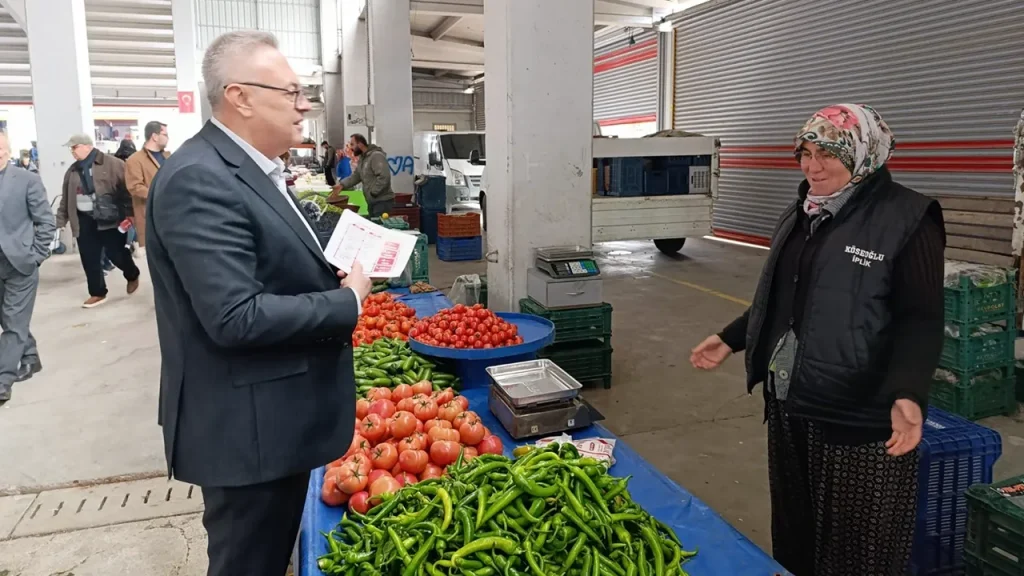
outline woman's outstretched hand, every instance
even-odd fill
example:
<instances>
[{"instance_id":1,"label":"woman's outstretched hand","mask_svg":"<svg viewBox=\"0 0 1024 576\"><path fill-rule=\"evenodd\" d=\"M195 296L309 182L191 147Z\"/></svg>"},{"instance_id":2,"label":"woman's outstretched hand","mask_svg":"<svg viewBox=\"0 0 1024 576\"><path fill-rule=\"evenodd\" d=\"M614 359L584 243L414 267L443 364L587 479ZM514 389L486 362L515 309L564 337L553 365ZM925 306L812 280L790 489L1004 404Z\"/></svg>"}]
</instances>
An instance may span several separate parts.
<instances>
[{"instance_id":1,"label":"woman's outstretched hand","mask_svg":"<svg viewBox=\"0 0 1024 576\"><path fill-rule=\"evenodd\" d=\"M914 401L907 399L899 399L894 402L891 411L891 419L893 434L886 444L888 454L897 457L909 453L917 447L922 437L923 416L920 406Z\"/></svg>"},{"instance_id":2,"label":"woman's outstretched hand","mask_svg":"<svg viewBox=\"0 0 1024 576\"><path fill-rule=\"evenodd\" d=\"M696 368L704 370L712 370L718 368L724 360L730 356L734 351L722 341L718 335L712 335L707 338L691 351L690 363Z\"/></svg>"}]
</instances>

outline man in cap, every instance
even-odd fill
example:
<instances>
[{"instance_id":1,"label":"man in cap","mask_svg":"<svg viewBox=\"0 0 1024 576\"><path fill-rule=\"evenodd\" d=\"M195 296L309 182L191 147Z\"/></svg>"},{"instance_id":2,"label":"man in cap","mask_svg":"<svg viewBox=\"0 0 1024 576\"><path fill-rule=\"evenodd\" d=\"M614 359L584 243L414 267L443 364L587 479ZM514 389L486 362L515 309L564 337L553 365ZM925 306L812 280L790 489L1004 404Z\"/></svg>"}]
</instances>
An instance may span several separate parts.
<instances>
[{"instance_id":1,"label":"man in cap","mask_svg":"<svg viewBox=\"0 0 1024 576\"><path fill-rule=\"evenodd\" d=\"M85 134L75 134L66 143L76 161L68 169L64 177L61 199L57 213L56 223L59 230L70 223L73 235L77 240L81 262L87 279L89 298L81 305L85 308L92 308L106 302L107 290L101 261L104 252L113 264L122 271L127 282L127 294L131 295L138 289L140 273L126 244L126 237L122 224L126 218L133 215L131 199L126 186L124 162L95 148L91 137Z\"/></svg>"},{"instance_id":2,"label":"man in cap","mask_svg":"<svg viewBox=\"0 0 1024 576\"><path fill-rule=\"evenodd\" d=\"M0 335L0 404L11 399L11 384L28 379L42 368L35 341L29 329L38 283L38 267L49 254L49 245L55 234L54 220L41 179L37 174L9 165L10 145L6 134L0 131L0 321L3 331Z\"/></svg>"}]
</instances>

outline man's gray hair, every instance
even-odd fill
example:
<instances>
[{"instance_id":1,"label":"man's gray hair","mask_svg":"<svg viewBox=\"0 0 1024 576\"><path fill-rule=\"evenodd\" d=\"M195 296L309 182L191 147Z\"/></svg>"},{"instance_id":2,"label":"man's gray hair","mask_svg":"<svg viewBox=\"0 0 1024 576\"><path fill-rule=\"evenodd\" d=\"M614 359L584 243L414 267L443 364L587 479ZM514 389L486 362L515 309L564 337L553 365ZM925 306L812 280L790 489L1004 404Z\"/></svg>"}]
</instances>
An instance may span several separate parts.
<instances>
[{"instance_id":1,"label":"man's gray hair","mask_svg":"<svg viewBox=\"0 0 1024 576\"><path fill-rule=\"evenodd\" d=\"M240 30L226 33L219 36L209 45L205 53L202 64L202 74L206 87L208 99L212 108L216 109L223 99L224 89L227 84L239 80L233 76L237 71L237 63L239 59L249 56L256 49L260 47L269 47L277 49L278 45L276 37L270 32L251 30Z\"/></svg>"}]
</instances>

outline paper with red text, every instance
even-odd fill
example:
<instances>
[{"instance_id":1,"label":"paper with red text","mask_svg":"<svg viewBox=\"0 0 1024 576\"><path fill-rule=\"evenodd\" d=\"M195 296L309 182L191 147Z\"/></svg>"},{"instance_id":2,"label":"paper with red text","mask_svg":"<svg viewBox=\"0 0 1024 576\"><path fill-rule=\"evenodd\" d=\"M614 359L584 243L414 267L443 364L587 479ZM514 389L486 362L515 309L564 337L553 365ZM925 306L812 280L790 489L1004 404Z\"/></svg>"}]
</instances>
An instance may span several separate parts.
<instances>
[{"instance_id":1,"label":"paper with red text","mask_svg":"<svg viewBox=\"0 0 1024 576\"><path fill-rule=\"evenodd\" d=\"M416 236L385 228L372 222L350 210L344 210L325 250L325 258L344 272L349 273L356 261L361 262L365 274L373 278L393 278L402 274L415 248Z\"/></svg>"}]
</instances>

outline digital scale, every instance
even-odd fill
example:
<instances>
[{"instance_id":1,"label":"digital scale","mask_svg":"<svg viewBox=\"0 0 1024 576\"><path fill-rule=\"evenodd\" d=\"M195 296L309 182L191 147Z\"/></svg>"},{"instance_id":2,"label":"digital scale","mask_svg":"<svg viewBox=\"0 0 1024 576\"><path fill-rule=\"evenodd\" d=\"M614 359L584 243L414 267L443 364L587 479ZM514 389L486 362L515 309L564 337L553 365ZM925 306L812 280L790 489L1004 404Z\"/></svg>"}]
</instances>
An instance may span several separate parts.
<instances>
[{"instance_id":1,"label":"digital scale","mask_svg":"<svg viewBox=\"0 0 1024 576\"><path fill-rule=\"evenodd\" d=\"M493 383L489 396L489 408L509 434L516 440L529 437L553 434L589 426L602 417L579 396L581 384L549 359L540 359L490 367L486 369Z\"/></svg>"},{"instance_id":2,"label":"digital scale","mask_svg":"<svg viewBox=\"0 0 1024 576\"><path fill-rule=\"evenodd\" d=\"M603 303L603 282L600 276L600 270L594 258L592 250L578 246L538 248L535 252L535 267L528 270L527 287L527 295L536 302L549 309L557 309L596 306Z\"/></svg>"},{"instance_id":3,"label":"digital scale","mask_svg":"<svg viewBox=\"0 0 1024 576\"><path fill-rule=\"evenodd\" d=\"M564 247L542 248L536 250L536 257L535 266L553 278L558 279L595 277L600 275L599 267L594 259L592 250L575 246L573 247Z\"/></svg>"}]
</instances>

